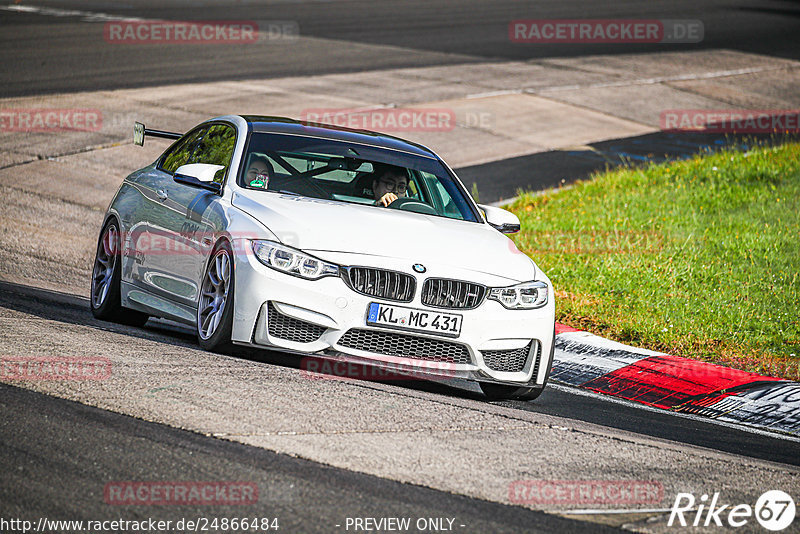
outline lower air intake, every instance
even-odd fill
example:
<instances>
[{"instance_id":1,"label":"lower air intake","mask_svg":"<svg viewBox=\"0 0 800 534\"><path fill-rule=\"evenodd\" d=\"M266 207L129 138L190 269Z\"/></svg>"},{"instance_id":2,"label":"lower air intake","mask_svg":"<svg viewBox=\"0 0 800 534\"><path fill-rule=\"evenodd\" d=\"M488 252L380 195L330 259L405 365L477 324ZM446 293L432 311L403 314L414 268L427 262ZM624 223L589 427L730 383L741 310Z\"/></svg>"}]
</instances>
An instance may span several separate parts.
<instances>
[{"instance_id":1,"label":"lower air intake","mask_svg":"<svg viewBox=\"0 0 800 534\"><path fill-rule=\"evenodd\" d=\"M404 357L414 359L461 364L469 364L471 361L468 349L462 344L436 340L417 336L362 329L350 329L339 339L338 344L343 347L390 356Z\"/></svg>"},{"instance_id":2,"label":"lower air intake","mask_svg":"<svg viewBox=\"0 0 800 534\"><path fill-rule=\"evenodd\" d=\"M490 369L500 372L519 372L523 370L527 362L531 349L532 344L536 343L537 347L536 362L536 367L538 371L538 352L541 350L537 341L532 341L523 348L504 350L489 350L481 351L485 363Z\"/></svg>"},{"instance_id":3,"label":"lower air intake","mask_svg":"<svg viewBox=\"0 0 800 534\"><path fill-rule=\"evenodd\" d=\"M318 340L327 328L299 320L280 313L275 307L272 302L268 302L268 315L267 319L269 336L299 343L308 343Z\"/></svg>"}]
</instances>

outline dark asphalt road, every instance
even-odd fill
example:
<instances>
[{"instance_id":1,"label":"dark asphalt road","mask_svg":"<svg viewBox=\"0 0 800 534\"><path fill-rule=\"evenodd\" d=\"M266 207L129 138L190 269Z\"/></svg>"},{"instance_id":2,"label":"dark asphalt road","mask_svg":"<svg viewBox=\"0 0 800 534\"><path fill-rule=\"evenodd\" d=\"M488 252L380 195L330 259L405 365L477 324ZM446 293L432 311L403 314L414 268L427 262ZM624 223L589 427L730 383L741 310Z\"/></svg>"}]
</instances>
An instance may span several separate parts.
<instances>
[{"instance_id":1,"label":"dark asphalt road","mask_svg":"<svg viewBox=\"0 0 800 534\"><path fill-rule=\"evenodd\" d=\"M499 403L517 409L583 421L639 434L790 465L800 465L800 441L783 439L766 434L746 432L739 429L661 411L646 410L632 404L623 404L605 399L600 395L589 396L563 389L548 388L536 401ZM87 301L76 297L25 286L0 282L0 307L30 314L41 318L72 324L109 329L132 336L156 340L166 344L195 346L194 336L188 329L159 321L151 321L143 328L135 328L107 323L94 319L88 309ZM402 387L465 398L485 402L481 394L439 383L402 381L395 384ZM299 358L278 353L238 348L231 357L251 359L294 368L299 368Z\"/></svg>"},{"instance_id":2,"label":"dark asphalt road","mask_svg":"<svg viewBox=\"0 0 800 534\"><path fill-rule=\"evenodd\" d=\"M800 59L800 3L778 0L759 0L741 6L730 2L657 1L588 3L579 0L535 2L517 0L479 1L429 0L402 2L345 1L273 2L222 0L200 2L147 0L129 4L105 0L81 1L35 1L34 6L153 19L290 21L298 24L300 36L326 39L265 42L243 45L116 45L104 41L103 21L88 22L83 15L29 13L0 10L0 49L3 55L1 97L218 80L296 76L494 60L529 60L590 55L718 48ZM720 135L657 133L593 144L591 150L545 152L456 170L469 189L476 182L483 203L513 197L519 188L539 190L585 178L609 165L685 157L705 149L747 143L742 138ZM564 44L530 45L513 43L508 40L508 23L513 19L540 19L559 18L696 19L704 22L705 40L696 44Z\"/></svg>"},{"instance_id":3,"label":"dark asphalt road","mask_svg":"<svg viewBox=\"0 0 800 534\"><path fill-rule=\"evenodd\" d=\"M279 532L325 533L346 532L347 518L408 517L414 525L419 518L453 518L453 531L466 533L577 532L585 523L517 507L478 500L335 468L132 418L0 383L0 463L3 467L3 482L0 486L0 518L29 520L35 525L40 519L98 521L123 519L129 521L155 520L170 521L222 518L278 518ZM258 486L258 501L253 505L121 505L104 503L105 484L138 481L185 482L248 482ZM618 530L594 525L593 532L609 532ZM227 529L209 528L209 532L223 532Z\"/></svg>"},{"instance_id":4,"label":"dark asphalt road","mask_svg":"<svg viewBox=\"0 0 800 534\"><path fill-rule=\"evenodd\" d=\"M775 0L754 0L745 4L719 0L699 2L688 0L586 2L582 0L523 1L519 0L417 0L400 2L350 1L268 2L224 0L198 2L145 0L133 3L104 1L50 1L21 2L22 4L153 19L290 21L297 24L300 36L326 39L264 42L240 45L136 45L112 44L104 41L103 21L85 22L83 16L58 16L0 10L0 47L3 57L3 79L0 96L10 96L233 79L265 78L291 75L310 76L328 73L494 60L528 60L557 57L704 49L728 49L796 59L800 57L800 6L795 2ZM536 45L513 43L508 38L508 22L518 19L694 19L704 22L704 40L695 44L558 44Z\"/></svg>"},{"instance_id":5,"label":"dark asphalt road","mask_svg":"<svg viewBox=\"0 0 800 534\"><path fill-rule=\"evenodd\" d=\"M192 2L181 0L121 3L108 0L25 2L21 4L158 19L296 21L301 36L323 39L220 46L110 44L103 39L103 22L87 22L81 15L65 16L0 11L0 51L3 57L0 97L222 80L296 76L497 60L524 60L606 54L708 49L729 49L800 60L800 4L786 0L754 0L745 4L722 1L544 1L415 0L400 3L371 1L265 2L239 0ZM1 473L0 517L74 519L237 517L279 517L282 532L332 532L348 516L455 517L470 532L584 531L587 524L349 472L124 416L0 384ZM550 388L534 403L502 403L516 409L576 419L644 435L792 465L800 465L800 443L786 440ZM593 144L593 151L547 152L458 170L467 187L476 182L484 202L513 196L519 183L536 189L574 180L619 161L682 156L726 143L722 137L670 137L665 133ZM700 19L705 25L705 39L698 44L604 45L525 45L508 42L509 20L550 18ZM101 493L106 482L120 480L243 480L258 483L260 501L247 509L210 507L125 507L105 505ZM105 329L175 345L193 344L192 336L159 322L137 329L96 322L80 298L0 282L0 306L47 319ZM479 400L476 394L434 383L405 383L404 387ZM281 355L241 350L231 357L257 359L284 366L297 366L296 359Z\"/></svg>"}]
</instances>

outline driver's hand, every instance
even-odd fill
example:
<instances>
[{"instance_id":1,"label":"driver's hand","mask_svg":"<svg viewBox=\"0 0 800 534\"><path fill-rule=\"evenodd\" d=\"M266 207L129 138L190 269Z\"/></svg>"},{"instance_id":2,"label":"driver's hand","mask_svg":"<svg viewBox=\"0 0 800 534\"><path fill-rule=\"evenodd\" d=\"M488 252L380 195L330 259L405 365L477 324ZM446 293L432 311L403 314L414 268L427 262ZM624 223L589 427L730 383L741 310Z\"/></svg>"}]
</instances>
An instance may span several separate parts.
<instances>
[{"instance_id":1,"label":"driver's hand","mask_svg":"<svg viewBox=\"0 0 800 534\"><path fill-rule=\"evenodd\" d=\"M398 196L394 193L389 192L385 194L379 199L378 204L385 206L383 207L388 207L391 203L398 199Z\"/></svg>"}]
</instances>

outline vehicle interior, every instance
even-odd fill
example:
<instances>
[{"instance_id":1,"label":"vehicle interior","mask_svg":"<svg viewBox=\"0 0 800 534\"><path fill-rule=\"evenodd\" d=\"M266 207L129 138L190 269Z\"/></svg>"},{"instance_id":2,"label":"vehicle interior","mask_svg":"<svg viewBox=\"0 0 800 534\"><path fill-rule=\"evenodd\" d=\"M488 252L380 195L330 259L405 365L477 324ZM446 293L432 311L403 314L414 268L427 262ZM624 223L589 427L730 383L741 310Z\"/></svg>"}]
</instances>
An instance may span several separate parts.
<instances>
[{"instance_id":1,"label":"vehicle interior","mask_svg":"<svg viewBox=\"0 0 800 534\"><path fill-rule=\"evenodd\" d=\"M302 151L265 150L249 152L246 158L247 164L240 185L249 189L260 189L266 191L368 205L377 205L372 185L380 176L383 163L360 158ZM475 220L469 209L459 189L449 177L444 179L425 171L400 166L407 180L406 188L388 208L464 220ZM252 179L255 168L262 169L263 173Z\"/></svg>"}]
</instances>

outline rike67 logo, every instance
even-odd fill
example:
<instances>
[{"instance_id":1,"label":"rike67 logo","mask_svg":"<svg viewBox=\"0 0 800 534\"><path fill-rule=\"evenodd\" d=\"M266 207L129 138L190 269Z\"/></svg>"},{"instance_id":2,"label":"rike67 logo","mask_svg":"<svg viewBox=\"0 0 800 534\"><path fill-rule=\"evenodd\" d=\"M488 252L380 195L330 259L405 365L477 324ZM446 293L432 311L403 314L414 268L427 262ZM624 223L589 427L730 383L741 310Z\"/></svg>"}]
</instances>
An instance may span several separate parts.
<instances>
[{"instance_id":1,"label":"rike67 logo","mask_svg":"<svg viewBox=\"0 0 800 534\"><path fill-rule=\"evenodd\" d=\"M720 503L720 493L714 493L710 500L708 494L703 494L698 501L692 493L678 493L672 507L667 526L700 526L707 527L712 526L737 528L748 524L755 517L756 521L764 528L770 531L780 531L785 529L794 522L796 511L795 503L790 495L780 490L772 490L764 493L757 500L754 506L747 504L734 505Z\"/></svg>"}]
</instances>

